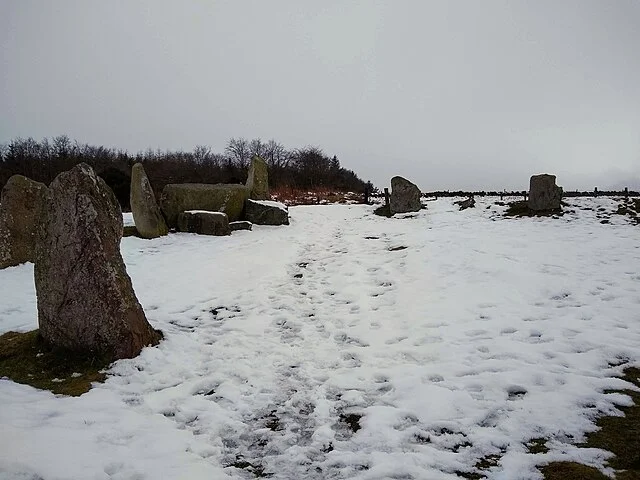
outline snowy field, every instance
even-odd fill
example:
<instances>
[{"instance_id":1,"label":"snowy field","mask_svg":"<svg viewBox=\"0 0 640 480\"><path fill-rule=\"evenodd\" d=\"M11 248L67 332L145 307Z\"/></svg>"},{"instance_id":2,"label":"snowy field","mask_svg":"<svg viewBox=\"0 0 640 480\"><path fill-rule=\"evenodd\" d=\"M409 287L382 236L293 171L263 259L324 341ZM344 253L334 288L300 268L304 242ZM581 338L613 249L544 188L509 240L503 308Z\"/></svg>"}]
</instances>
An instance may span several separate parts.
<instances>
[{"instance_id":1,"label":"snowy field","mask_svg":"<svg viewBox=\"0 0 640 480\"><path fill-rule=\"evenodd\" d=\"M473 472L476 461L491 454L501 456L498 465L483 473L492 479L541 479L534 466L554 460L574 459L601 467L607 456L600 450L579 450L570 444L592 429L596 414L617 414L616 405L629 404L628 396L603 391L628 385L613 376L621 372L623 362L640 363L640 228L614 214L607 225L598 217L618 204L607 198L567 199L574 211L559 218L503 219L502 208L488 199L478 199L477 208L459 212L448 198L432 202L414 218L390 219L373 216L371 206L293 206L289 227L258 227L223 238L178 234L150 241L129 237L122 240L122 252L139 299L151 323L166 334L158 348L146 348L138 358L114 363L107 381L79 398L60 397L0 379L0 479L190 479L254 478L255 473L277 479L456 479L456 472ZM0 332L37 328L32 265L0 270ZM549 438L549 454L529 454L525 444L539 437Z\"/></svg>"}]
</instances>

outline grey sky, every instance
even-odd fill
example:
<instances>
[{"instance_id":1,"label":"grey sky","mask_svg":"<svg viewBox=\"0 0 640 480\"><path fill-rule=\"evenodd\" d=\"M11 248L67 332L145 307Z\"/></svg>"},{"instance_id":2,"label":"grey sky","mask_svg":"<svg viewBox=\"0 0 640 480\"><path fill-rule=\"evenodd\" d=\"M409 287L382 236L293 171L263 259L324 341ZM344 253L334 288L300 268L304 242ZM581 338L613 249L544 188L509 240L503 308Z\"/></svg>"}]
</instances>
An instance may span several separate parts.
<instances>
[{"instance_id":1,"label":"grey sky","mask_svg":"<svg viewBox=\"0 0 640 480\"><path fill-rule=\"evenodd\" d=\"M17 136L49 137L64 133L83 142L122 147L134 152L148 148L189 149L204 143L221 152L230 136L274 138L291 147L315 144L379 186L385 186L394 174L405 175L425 190L441 188L526 188L530 173L556 172L559 184L571 189L634 181L640 186L640 0L437 1L204 1L57 1L0 0L0 143Z\"/></svg>"}]
</instances>

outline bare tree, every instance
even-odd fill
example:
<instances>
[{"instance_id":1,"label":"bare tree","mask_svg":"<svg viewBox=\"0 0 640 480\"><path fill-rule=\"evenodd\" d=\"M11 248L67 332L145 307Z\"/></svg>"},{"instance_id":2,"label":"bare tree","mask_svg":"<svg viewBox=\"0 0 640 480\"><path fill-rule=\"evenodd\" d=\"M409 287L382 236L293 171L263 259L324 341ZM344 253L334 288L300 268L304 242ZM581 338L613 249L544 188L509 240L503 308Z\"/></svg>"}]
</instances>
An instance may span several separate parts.
<instances>
[{"instance_id":1,"label":"bare tree","mask_svg":"<svg viewBox=\"0 0 640 480\"><path fill-rule=\"evenodd\" d=\"M211 151L211 147L202 145L198 145L194 148L193 155L193 159L196 164L202 165L208 163L213 159L213 155Z\"/></svg>"},{"instance_id":2,"label":"bare tree","mask_svg":"<svg viewBox=\"0 0 640 480\"><path fill-rule=\"evenodd\" d=\"M231 138L228 143L225 149L225 154L238 166L243 169L248 167L249 162L251 158L251 154L249 142L245 138L239 137L241 138Z\"/></svg>"}]
</instances>

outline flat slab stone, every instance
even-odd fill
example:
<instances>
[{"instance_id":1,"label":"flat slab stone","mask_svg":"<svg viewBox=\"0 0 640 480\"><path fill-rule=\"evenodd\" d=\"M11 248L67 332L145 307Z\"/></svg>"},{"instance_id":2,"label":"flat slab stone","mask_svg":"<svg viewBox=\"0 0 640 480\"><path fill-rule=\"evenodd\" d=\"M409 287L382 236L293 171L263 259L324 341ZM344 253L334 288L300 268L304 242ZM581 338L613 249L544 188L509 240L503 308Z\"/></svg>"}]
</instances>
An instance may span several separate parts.
<instances>
[{"instance_id":1,"label":"flat slab stone","mask_svg":"<svg viewBox=\"0 0 640 480\"><path fill-rule=\"evenodd\" d=\"M181 212L178 216L177 226L179 231L183 232L219 236L230 235L231 231L229 224L228 217L225 213L200 210L188 210L190 211Z\"/></svg>"},{"instance_id":2,"label":"flat slab stone","mask_svg":"<svg viewBox=\"0 0 640 480\"><path fill-rule=\"evenodd\" d=\"M179 214L186 211L195 210L223 212L227 214L229 221L241 220L244 209L244 203L249 195L249 190L245 185L231 184L170 184L165 186L160 201L160 207L170 228L176 228Z\"/></svg>"},{"instance_id":3,"label":"flat slab stone","mask_svg":"<svg viewBox=\"0 0 640 480\"><path fill-rule=\"evenodd\" d=\"M230 222L229 225L231 231L246 230L252 230L252 228L253 224L249 221L237 221L235 222Z\"/></svg>"},{"instance_id":4,"label":"flat slab stone","mask_svg":"<svg viewBox=\"0 0 640 480\"><path fill-rule=\"evenodd\" d=\"M277 202L265 200L254 200L248 199L245 203L245 219L257 225L288 225L289 221L288 208L284 204Z\"/></svg>"}]
</instances>

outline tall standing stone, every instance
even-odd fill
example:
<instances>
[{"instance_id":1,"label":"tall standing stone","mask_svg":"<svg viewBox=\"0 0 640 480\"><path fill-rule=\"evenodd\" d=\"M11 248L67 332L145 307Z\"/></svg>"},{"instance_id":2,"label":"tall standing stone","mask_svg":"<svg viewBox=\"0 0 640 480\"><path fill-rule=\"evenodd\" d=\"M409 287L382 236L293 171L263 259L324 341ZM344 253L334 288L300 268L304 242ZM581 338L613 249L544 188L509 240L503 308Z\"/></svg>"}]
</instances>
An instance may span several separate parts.
<instances>
[{"instance_id":1,"label":"tall standing stone","mask_svg":"<svg viewBox=\"0 0 640 480\"><path fill-rule=\"evenodd\" d=\"M102 179L87 165L82 163L56 177L45 194L45 201L36 250L35 277L40 334L51 345L88 354L104 356L111 359L130 358L138 355L144 346L157 344L161 335L150 326L136 297L120 253L120 242L123 230L122 214L115 195Z\"/></svg>"},{"instance_id":2,"label":"tall standing stone","mask_svg":"<svg viewBox=\"0 0 640 480\"><path fill-rule=\"evenodd\" d=\"M145 171L141 163L136 163L132 169L130 196L130 203L136 228L141 237L151 239L159 237L168 234L168 229L165 220L156 201L155 196Z\"/></svg>"},{"instance_id":3,"label":"tall standing stone","mask_svg":"<svg viewBox=\"0 0 640 480\"><path fill-rule=\"evenodd\" d=\"M268 181L268 171L266 162L261 158L255 155L252 159L248 174L246 185L249 191L249 198L256 200L270 200Z\"/></svg>"},{"instance_id":4,"label":"tall standing stone","mask_svg":"<svg viewBox=\"0 0 640 480\"><path fill-rule=\"evenodd\" d=\"M391 185L392 189L390 197L390 210L391 214L400 213L415 212L419 211L423 208L420 200L421 196L421 191L417 186L408 180L400 176L396 176L391 179Z\"/></svg>"},{"instance_id":5,"label":"tall standing stone","mask_svg":"<svg viewBox=\"0 0 640 480\"><path fill-rule=\"evenodd\" d=\"M528 206L531 210L538 211L543 211L556 210L560 209L563 192L563 188L556 185L556 176L548 174L531 175L530 184Z\"/></svg>"},{"instance_id":6,"label":"tall standing stone","mask_svg":"<svg viewBox=\"0 0 640 480\"><path fill-rule=\"evenodd\" d=\"M20 175L15 175L9 178L0 195L0 269L26 262L33 262L35 257L36 230L40 219L44 194L47 188L45 185Z\"/></svg>"}]
</instances>

